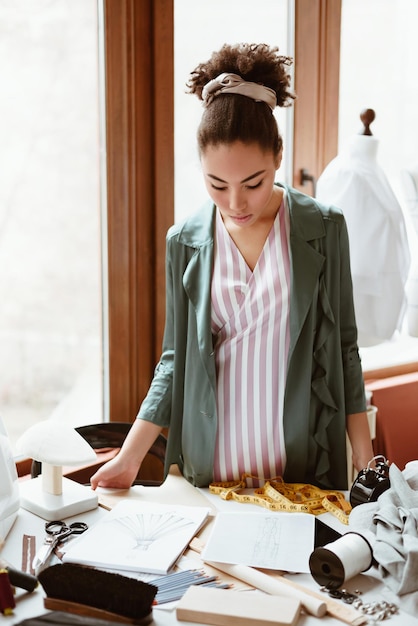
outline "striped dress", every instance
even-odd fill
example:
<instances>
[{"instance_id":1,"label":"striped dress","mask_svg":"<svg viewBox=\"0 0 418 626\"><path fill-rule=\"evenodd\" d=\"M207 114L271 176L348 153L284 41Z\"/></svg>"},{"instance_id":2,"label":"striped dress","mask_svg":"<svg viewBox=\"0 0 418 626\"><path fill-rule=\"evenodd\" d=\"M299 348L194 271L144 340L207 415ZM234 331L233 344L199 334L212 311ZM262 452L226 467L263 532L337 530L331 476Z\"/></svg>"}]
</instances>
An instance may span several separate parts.
<instances>
[{"instance_id":1,"label":"striped dress","mask_svg":"<svg viewBox=\"0 0 418 626\"><path fill-rule=\"evenodd\" d=\"M253 272L249 268L225 227L218 210L216 218L216 243L211 292L212 302L212 332L214 336L217 374L217 400L218 428L214 464L214 481L238 480L244 472L265 479L283 475L286 460L283 431L283 406L289 338L290 271L289 248L289 223L287 205L283 201Z\"/></svg>"}]
</instances>

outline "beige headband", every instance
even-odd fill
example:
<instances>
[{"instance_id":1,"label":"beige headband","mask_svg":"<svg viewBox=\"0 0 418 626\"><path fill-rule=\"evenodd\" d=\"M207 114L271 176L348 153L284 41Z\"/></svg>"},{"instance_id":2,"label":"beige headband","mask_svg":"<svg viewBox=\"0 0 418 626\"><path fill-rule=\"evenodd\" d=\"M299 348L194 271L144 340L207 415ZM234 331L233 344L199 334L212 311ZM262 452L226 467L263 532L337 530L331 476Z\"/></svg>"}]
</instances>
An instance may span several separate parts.
<instances>
[{"instance_id":1,"label":"beige headband","mask_svg":"<svg viewBox=\"0 0 418 626\"><path fill-rule=\"evenodd\" d=\"M212 102L213 98L222 93L240 94L253 99L252 100L265 102L273 111L277 104L276 92L272 89L264 86L257 83L244 81L239 75L231 73L223 73L216 78L208 82L202 90L202 98L206 106Z\"/></svg>"}]
</instances>

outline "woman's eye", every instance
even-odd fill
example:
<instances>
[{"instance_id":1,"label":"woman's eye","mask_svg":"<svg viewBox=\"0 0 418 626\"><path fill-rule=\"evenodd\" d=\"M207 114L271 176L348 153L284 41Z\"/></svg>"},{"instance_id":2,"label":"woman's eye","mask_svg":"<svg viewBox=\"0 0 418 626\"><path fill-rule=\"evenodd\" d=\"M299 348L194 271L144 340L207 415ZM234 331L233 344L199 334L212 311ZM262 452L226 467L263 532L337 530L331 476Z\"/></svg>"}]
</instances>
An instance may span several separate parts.
<instances>
[{"instance_id":1,"label":"woman's eye","mask_svg":"<svg viewBox=\"0 0 418 626\"><path fill-rule=\"evenodd\" d=\"M245 185L245 188L249 190L253 190L256 189L261 186L263 181L262 180L260 181L254 185ZM227 187L225 186L217 186L212 183L211 182L211 186L213 190L221 192L227 190Z\"/></svg>"},{"instance_id":2,"label":"woman's eye","mask_svg":"<svg viewBox=\"0 0 418 626\"><path fill-rule=\"evenodd\" d=\"M262 182L263 181L259 181L257 184L253 185L247 185L247 188L251 190L256 189L261 186Z\"/></svg>"}]
</instances>

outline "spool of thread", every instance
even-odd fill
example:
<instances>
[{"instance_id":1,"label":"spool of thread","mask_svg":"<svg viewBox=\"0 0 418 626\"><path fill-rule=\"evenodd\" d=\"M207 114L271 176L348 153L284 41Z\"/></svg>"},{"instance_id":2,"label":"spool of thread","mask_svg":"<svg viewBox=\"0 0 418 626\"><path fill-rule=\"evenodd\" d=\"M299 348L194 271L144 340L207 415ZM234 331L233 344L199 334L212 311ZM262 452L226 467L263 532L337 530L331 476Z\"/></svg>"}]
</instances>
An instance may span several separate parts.
<instances>
[{"instance_id":1,"label":"spool of thread","mask_svg":"<svg viewBox=\"0 0 418 626\"><path fill-rule=\"evenodd\" d=\"M14 598L13 589L10 582L7 570L3 568L0 571L0 610L3 615L11 615L15 606L15 602Z\"/></svg>"},{"instance_id":2,"label":"spool of thread","mask_svg":"<svg viewBox=\"0 0 418 626\"><path fill-rule=\"evenodd\" d=\"M367 570L371 567L373 560L373 556L372 549L368 541L360 534L353 532L348 532L335 541L324 546L316 548L312 553L309 560L309 565L312 576L319 585L327 587L329 589L338 589L345 582L356 575Z\"/></svg>"},{"instance_id":3,"label":"spool of thread","mask_svg":"<svg viewBox=\"0 0 418 626\"><path fill-rule=\"evenodd\" d=\"M14 587L21 588L31 593L38 585L38 579L34 576L25 572L16 569L6 564L2 564L0 559L0 566L7 570L9 578L10 584Z\"/></svg>"}]
</instances>

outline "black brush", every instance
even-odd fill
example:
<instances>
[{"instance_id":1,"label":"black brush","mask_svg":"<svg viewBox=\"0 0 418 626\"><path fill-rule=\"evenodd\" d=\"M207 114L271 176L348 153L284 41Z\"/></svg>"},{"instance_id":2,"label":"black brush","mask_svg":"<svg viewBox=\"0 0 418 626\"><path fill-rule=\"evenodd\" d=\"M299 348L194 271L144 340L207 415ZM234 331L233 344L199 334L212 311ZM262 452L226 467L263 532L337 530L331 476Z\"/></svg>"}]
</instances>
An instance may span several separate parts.
<instances>
[{"instance_id":1,"label":"black brush","mask_svg":"<svg viewBox=\"0 0 418 626\"><path fill-rule=\"evenodd\" d=\"M54 565L39 572L38 578L47 596L44 600L44 605L47 609L67 612L111 621L115 621L132 624L148 624L152 622L152 608L158 587L117 573L112 573L91 567L74 564L65 563Z\"/></svg>"}]
</instances>

